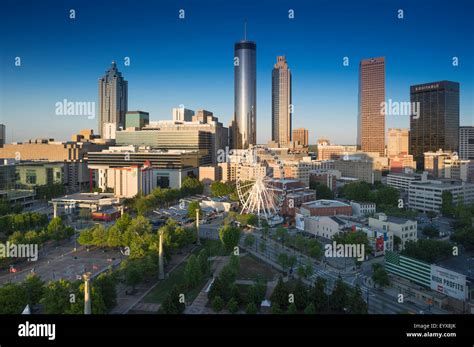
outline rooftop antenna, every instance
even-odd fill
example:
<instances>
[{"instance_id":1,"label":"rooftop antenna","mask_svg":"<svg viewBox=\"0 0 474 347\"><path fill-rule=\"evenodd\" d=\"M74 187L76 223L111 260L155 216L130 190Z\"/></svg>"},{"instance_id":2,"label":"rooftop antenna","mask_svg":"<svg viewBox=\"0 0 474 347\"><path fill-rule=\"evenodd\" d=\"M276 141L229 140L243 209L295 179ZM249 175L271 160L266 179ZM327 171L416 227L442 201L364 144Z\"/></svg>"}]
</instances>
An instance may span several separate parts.
<instances>
[{"instance_id":1,"label":"rooftop antenna","mask_svg":"<svg viewBox=\"0 0 474 347\"><path fill-rule=\"evenodd\" d=\"M244 22L244 39L246 42L247 26L247 21L245 17Z\"/></svg>"}]
</instances>

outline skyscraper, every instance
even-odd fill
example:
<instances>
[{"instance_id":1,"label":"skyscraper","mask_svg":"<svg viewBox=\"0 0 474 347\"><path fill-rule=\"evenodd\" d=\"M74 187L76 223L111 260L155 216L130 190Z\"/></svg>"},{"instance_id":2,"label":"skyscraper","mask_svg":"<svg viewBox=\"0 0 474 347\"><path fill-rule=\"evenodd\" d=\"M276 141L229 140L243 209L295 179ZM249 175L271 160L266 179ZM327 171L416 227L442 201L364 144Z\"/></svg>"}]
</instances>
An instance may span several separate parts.
<instances>
[{"instance_id":1,"label":"skyscraper","mask_svg":"<svg viewBox=\"0 0 474 347\"><path fill-rule=\"evenodd\" d=\"M424 153L430 151L435 152L440 149L447 151L458 151L459 143L459 83L447 81L435 82L410 86L410 97L411 103L419 103L419 113L415 116L410 116L410 151L417 163L417 168L421 170L424 166Z\"/></svg>"},{"instance_id":2,"label":"skyscraper","mask_svg":"<svg viewBox=\"0 0 474 347\"><path fill-rule=\"evenodd\" d=\"M104 138L115 138L115 130L125 126L125 115L128 109L128 82L123 78L121 73L117 70L116 63L113 61L109 69L103 77L99 79L99 134Z\"/></svg>"},{"instance_id":3,"label":"skyscraper","mask_svg":"<svg viewBox=\"0 0 474 347\"><path fill-rule=\"evenodd\" d=\"M359 71L359 100L358 123L357 145L359 149L365 152L377 152L384 157L385 145L385 114L382 109L382 104L385 100L385 57L378 57L363 60L360 62Z\"/></svg>"},{"instance_id":4,"label":"skyscraper","mask_svg":"<svg viewBox=\"0 0 474 347\"><path fill-rule=\"evenodd\" d=\"M0 147L1 147L5 144L6 140L6 128L4 124L0 124Z\"/></svg>"},{"instance_id":5,"label":"skyscraper","mask_svg":"<svg viewBox=\"0 0 474 347\"><path fill-rule=\"evenodd\" d=\"M277 61L272 71L272 140L280 145L280 147L287 146L291 140L292 132L292 113L290 109L292 101L291 80L291 72L286 61L285 56L278 56Z\"/></svg>"},{"instance_id":6,"label":"skyscraper","mask_svg":"<svg viewBox=\"0 0 474 347\"><path fill-rule=\"evenodd\" d=\"M234 116L235 124L233 140L235 149L246 149L251 145L256 144L256 43L245 39L236 43L234 49Z\"/></svg>"}]
</instances>

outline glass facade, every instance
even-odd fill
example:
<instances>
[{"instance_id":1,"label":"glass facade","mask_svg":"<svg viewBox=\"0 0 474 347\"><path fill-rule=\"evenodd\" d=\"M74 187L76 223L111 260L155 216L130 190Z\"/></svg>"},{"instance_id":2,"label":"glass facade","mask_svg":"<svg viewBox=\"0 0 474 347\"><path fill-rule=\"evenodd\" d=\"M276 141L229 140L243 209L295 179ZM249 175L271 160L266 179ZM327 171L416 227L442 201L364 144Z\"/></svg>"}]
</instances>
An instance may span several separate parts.
<instances>
[{"instance_id":1,"label":"glass facade","mask_svg":"<svg viewBox=\"0 0 474 347\"><path fill-rule=\"evenodd\" d=\"M410 117L410 151L417 163L417 169L421 170L424 166L424 153L430 151L436 151L440 149L447 151L459 151L459 82L441 81L424 84L411 86L410 89L410 95L411 103L419 103L419 115Z\"/></svg>"},{"instance_id":2,"label":"glass facade","mask_svg":"<svg viewBox=\"0 0 474 347\"><path fill-rule=\"evenodd\" d=\"M241 41L235 44L234 55L234 116L235 124L233 142L235 149L246 149L251 145L256 144L256 46L255 42L247 41Z\"/></svg>"}]
</instances>

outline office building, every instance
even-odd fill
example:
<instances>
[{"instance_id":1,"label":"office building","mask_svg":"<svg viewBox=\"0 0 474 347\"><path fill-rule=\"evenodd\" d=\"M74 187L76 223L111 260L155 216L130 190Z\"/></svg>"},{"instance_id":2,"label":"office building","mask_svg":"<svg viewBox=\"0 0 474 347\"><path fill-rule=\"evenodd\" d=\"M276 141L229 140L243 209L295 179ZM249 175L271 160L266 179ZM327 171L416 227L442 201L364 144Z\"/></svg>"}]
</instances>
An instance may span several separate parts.
<instances>
[{"instance_id":1,"label":"office building","mask_svg":"<svg viewBox=\"0 0 474 347\"><path fill-rule=\"evenodd\" d=\"M298 143L302 146L307 147L309 144L309 134L308 129L302 128L296 128L298 129L294 129L292 135L292 140L294 143Z\"/></svg>"},{"instance_id":2,"label":"office building","mask_svg":"<svg viewBox=\"0 0 474 347\"><path fill-rule=\"evenodd\" d=\"M423 175L414 173L394 173L390 172L387 176L387 185L395 188L401 191L407 192L412 182L421 181ZM424 172L425 178L426 179L428 174L427 172Z\"/></svg>"},{"instance_id":3,"label":"office building","mask_svg":"<svg viewBox=\"0 0 474 347\"><path fill-rule=\"evenodd\" d=\"M392 157L394 156L405 155L409 153L409 129L390 128L388 131L388 139L387 152L387 156Z\"/></svg>"},{"instance_id":4,"label":"office building","mask_svg":"<svg viewBox=\"0 0 474 347\"><path fill-rule=\"evenodd\" d=\"M145 127L149 124L149 114L148 112L138 111L128 111L126 114L125 124L125 128L136 128L141 129Z\"/></svg>"},{"instance_id":5,"label":"office building","mask_svg":"<svg viewBox=\"0 0 474 347\"><path fill-rule=\"evenodd\" d=\"M280 147L288 146L291 141L292 131L292 85L291 72L288 66L285 56L278 56L277 61L272 71L272 140L279 144Z\"/></svg>"},{"instance_id":6,"label":"office building","mask_svg":"<svg viewBox=\"0 0 474 347\"><path fill-rule=\"evenodd\" d=\"M233 139L234 149L246 149L251 145L256 145L256 118L257 114L256 81L256 43L245 39L236 43L234 49L234 115L235 125Z\"/></svg>"},{"instance_id":7,"label":"office building","mask_svg":"<svg viewBox=\"0 0 474 347\"><path fill-rule=\"evenodd\" d=\"M459 129L459 155L460 159L467 160L474 160L474 126L460 126Z\"/></svg>"},{"instance_id":8,"label":"office building","mask_svg":"<svg viewBox=\"0 0 474 347\"><path fill-rule=\"evenodd\" d=\"M408 207L414 209L425 212L430 211L440 212L442 204L442 196L443 192L450 192L453 198L453 205L461 202L468 204L474 201L474 184L466 183L459 180L437 179L428 179L423 176L421 181L416 181L411 183L408 189Z\"/></svg>"},{"instance_id":9,"label":"office building","mask_svg":"<svg viewBox=\"0 0 474 347\"><path fill-rule=\"evenodd\" d=\"M187 109L183 107L178 107L180 108L173 108L172 111L172 117L173 121L184 122L188 122L192 121L192 118L194 114L194 111L192 110Z\"/></svg>"},{"instance_id":10,"label":"office building","mask_svg":"<svg viewBox=\"0 0 474 347\"><path fill-rule=\"evenodd\" d=\"M146 166L152 168L152 172L154 183L154 187L171 188L180 188L181 184L185 177L189 176L198 177L199 156L197 151L171 150L156 150L143 148L139 148L135 146L117 146L98 152L90 152L88 155L88 166L90 170L95 170L97 174L97 187L111 187L112 183L107 182L110 176L109 171L118 168L125 168L136 167L141 168Z\"/></svg>"},{"instance_id":11,"label":"office building","mask_svg":"<svg viewBox=\"0 0 474 347\"><path fill-rule=\"evenodd\" d=\"M115 61L113 61L110 68L106 72L104 76L100 78L98 83L99 87L99 124L98 126L101 137L106 139L113 138L115 130L125 127L125 115L128 109L128 82L123 78L121 72L118 71Z\"/></svg>"},{"instance_id":12,"label":"office building","mask_svg":"<svg viewBox=\"0 0 474 347\"><path fill-rule=\"evenodd\" d=\"M369 227L382 232L391 232L401 240L400 251L404 249L407 242L412 241L417 241L417 221L403 218L388 216L383 213L379 213L373 217L369 217Z\"/></svg>"},{"instance_id":13,"label":"office building","mask_svg":"<svg viewBox=\"0 0 474 347\"><path fill-rule=\"evenodd\" d=\"M349 145L331 145L329 140L323 139L319 139L317 146L317 160L333 160L341 158L357 151L357 146Z\"/></svg>"},{"instance_id":14,"label":"office building","mask_svg":"<svg viewBox=\"0 0 474 347\"><path fill-rule=\"evenodd\" d=\"M414 157L418 169L423 169L424 165L424 153L441 149L445 151L457 152L459 148L459 92L460 88L459 83L447 81L435 82L410 86L410 98L412 105L418 105L419 111L416 116L412 115L410 118L410 152Z\"/></svg>"},{"instance_id":15,"label":"office building","mask_svg":"<svg viewBox=\"0 0 474 347\"><path fill-rule=\"evenodd\" d=\"M224 151L228 144L228 130L208 111L203 111L203 114L193 116L194 121L190 122L164 121L160 121L152 122L147 126L141 129L130 128L122 131L118 131L116 137L116 144L120 146L134 145L135 146L147 146L154 149L173 150L195 150L199 152L200 161L199 165L205 165L216 164L218 160L218 151Z\"/></svg>"},{"instance_id":16,"label":"office building","mask_svg":"<svg viewBox=\"0 0 474 347\"><path fill-rule=\"evenodd\" d=\"M378 152L381 156L385 156L385 113L382 107L385 100L385 58L382 57L361 60L359 68L359 101L358 122L357 145L359 149L365 152Z\"/></svg>"}]
</instances>

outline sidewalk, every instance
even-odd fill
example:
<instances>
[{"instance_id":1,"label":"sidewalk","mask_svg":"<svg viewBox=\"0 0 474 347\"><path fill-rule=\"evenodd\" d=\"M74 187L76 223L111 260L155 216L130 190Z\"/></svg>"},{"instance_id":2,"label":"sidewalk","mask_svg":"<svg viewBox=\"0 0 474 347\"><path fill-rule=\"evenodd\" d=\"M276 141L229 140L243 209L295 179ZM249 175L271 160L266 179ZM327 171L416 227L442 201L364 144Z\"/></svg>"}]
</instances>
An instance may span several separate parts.
<instances>
[{"instance_id":1,"label":"sidewalk","mask_svg":"<svg viewBox=\"0 0 474 347\"><path fill-rule=\"evenodd\" d=\"M208 294L206 291L209 287L213 279L211 277L206 283L192 304L187 307L184 312L186 314L203 314L214 313L210 308L206 307L208 301ZM229 256L221 256L215 257L216 261L213 263L213 267L212 272L214 273L214 277L216 279L224 267L229 262L230 258Z\"/></svg>"}]
</instances>

